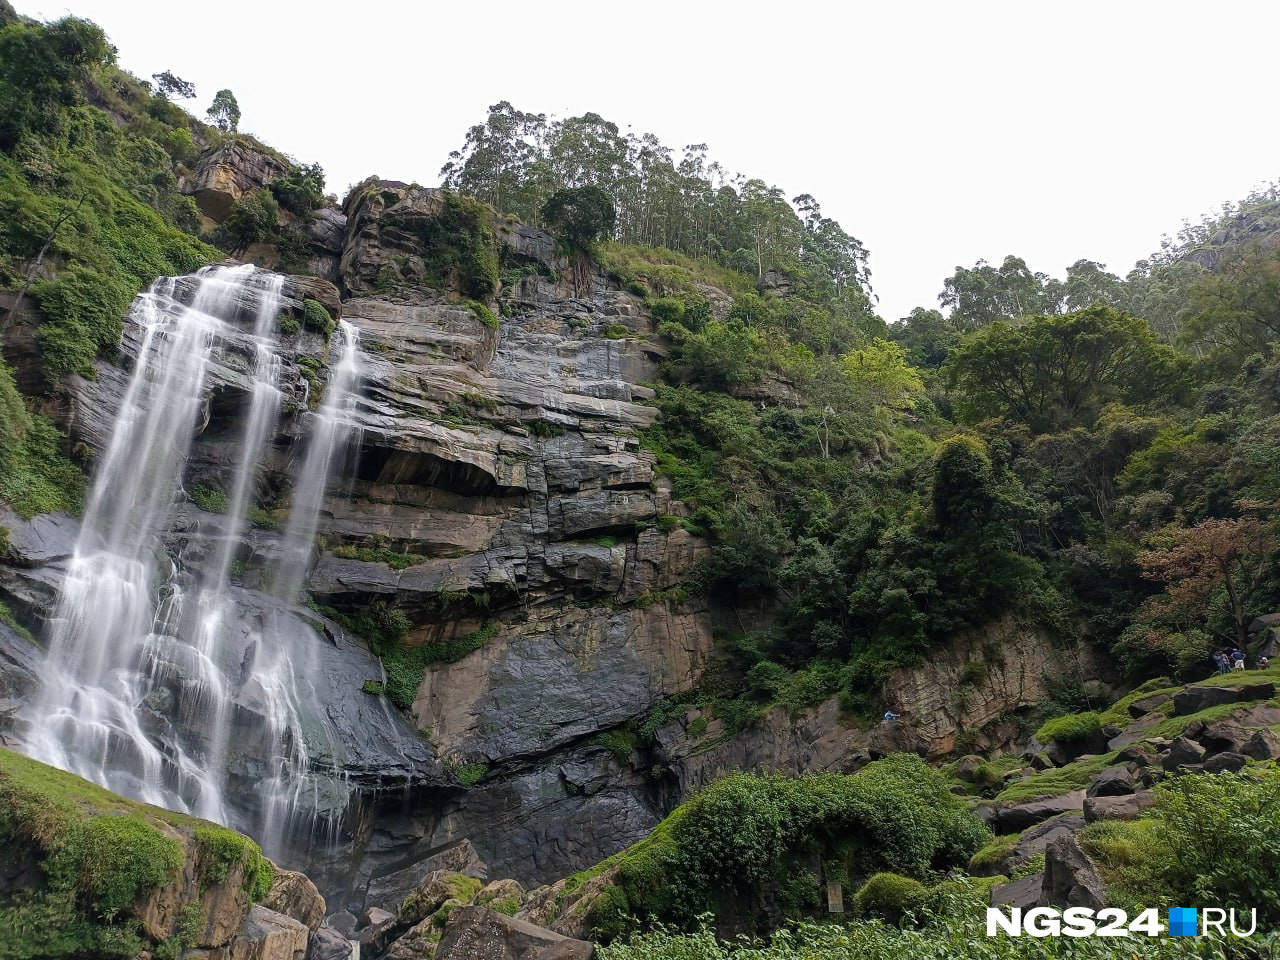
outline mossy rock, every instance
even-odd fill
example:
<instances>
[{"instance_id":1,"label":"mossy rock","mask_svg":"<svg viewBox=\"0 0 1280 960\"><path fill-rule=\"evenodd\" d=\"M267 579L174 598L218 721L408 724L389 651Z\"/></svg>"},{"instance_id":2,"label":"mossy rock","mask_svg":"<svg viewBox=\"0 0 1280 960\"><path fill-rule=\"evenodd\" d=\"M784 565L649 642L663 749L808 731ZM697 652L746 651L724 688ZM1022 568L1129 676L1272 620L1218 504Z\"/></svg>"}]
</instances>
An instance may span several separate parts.
<instances>
[{"instance_id":1,"label":"mossy rock","mask_svg":"<svg viewBox=\"0 0 1280 960\"><path fill-rule=\"evenodd\" d=\"M5 858L18 868L23 880L0 895L0 941L19 957L71 956L130 957L180 935L193 947L224 942L239 928L253 900L266 896L275 870L252 840L213 824L128 800L73 775L0 748L0 849L12 852Z\"/></svg>"}]
</instances>

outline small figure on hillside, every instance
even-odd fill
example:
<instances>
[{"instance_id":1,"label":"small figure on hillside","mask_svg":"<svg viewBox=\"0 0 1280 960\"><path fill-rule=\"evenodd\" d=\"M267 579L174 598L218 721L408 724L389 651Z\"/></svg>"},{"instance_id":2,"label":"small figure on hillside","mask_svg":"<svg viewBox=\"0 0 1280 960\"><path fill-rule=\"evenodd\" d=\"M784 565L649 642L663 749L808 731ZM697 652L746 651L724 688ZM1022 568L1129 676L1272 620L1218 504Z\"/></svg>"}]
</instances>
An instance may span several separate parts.
<instances>
[{"instance_id":1,"label":"small figure on hillside","mask_svg":"<svg viewBox=\"0 0 1280 960\"><path fill-rule=\"evenodd\" d=\"M1217 669L1217 674L1226 674L1230 669L1230 662L1228 657L1223 651L1216 651L1211 655Z\"/></svg>"},{"instance_id":2,"label":"small figure on hillside","mask_svg":"<svg viewBox=\"0 0 1280 960\"><path fill-rule=\"evenodd\" d=\"M891 711L886 711L884 714L884 721L895 721L899 716Z\"/></svg>"},{"instance_id":3,"label":"small figure on hillside","mask_svg":"<svg viewBox=\"0 0 1280 960\"><path fill-rule=\"evenodd\" d=\"M1241 650L1237 649L1232 652L1231 656L1234 670L1245 670L1245 655Z\"/></svg>"},{"instance_id":4,"label":"small figure on hillside","mask_svg":"<svg viewBox=\"0 0 1280 960\"><path fill-rule=\"evenodd\" d=\"M1263 670L1267 669L1269 662L1269 658L1263 656L1258 658L1256 665L1256 669Z\"/></svg>"}]
</instances>

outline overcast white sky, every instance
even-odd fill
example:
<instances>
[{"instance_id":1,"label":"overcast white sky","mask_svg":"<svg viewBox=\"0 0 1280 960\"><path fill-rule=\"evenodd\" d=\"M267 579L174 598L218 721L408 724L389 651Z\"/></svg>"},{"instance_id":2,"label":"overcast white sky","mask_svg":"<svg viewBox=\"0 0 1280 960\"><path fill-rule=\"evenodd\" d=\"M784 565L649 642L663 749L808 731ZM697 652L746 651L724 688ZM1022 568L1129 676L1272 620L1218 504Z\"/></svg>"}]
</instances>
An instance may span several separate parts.
<instances>
[{"instance_id":1,"label":"overcast white sky","mask_svg":"<svg viewBox=\"0 0 1280 960\"><path fill-rule=\"evenodd\" d=\"M195 83L200 97L187 106L201 116L217 88L232 88L243 110L242 127L304 162L320 161L335 193L371 174L435 185L440 166L491 104L507 98L522 110L568 116L591 110L675 147L704 141L722 165L781 186L790 198L806 191L868 247L875 290L885 319L895 320L917 305L934 306L945 276L982 258L997 264L1010 251L1054 276L1080 256L1102 261L1122 275L1182 224L1280 175L1280 125L1274 121L1274 39L1280 26L1280 3L1120 0L832 3L795 0L773 4L650 0L640 3L498 0L442 3L377 0L341 4L224 0L213 6L155 4L129 0L14 0L20 13L49 19L72 13L99 22L119 49L121 65L144 78L166 68Z\"/></svg>"}]
</instances>

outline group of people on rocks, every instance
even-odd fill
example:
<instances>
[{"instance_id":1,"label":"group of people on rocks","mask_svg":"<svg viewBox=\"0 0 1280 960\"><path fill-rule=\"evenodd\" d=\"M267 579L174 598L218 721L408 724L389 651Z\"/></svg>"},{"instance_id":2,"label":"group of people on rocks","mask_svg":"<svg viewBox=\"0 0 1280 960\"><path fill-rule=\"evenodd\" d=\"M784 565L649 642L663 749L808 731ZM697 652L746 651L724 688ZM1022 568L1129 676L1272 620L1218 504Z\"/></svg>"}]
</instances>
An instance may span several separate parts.
<instances>
[{"instance_id":1,"label":"group of people on rocks","mask_svg":"<svg viewBox=\"0 0 1280 960\"><path fill-rule=\"evenodd\" d=\"M1222 650L1214 651L1212 658L1218 674L1225 674L1235 670L1246 670L1246 655L1242 650L1236 648L1231 650ZM1266 669L1269 663L1268 657L1260 656L1255 662L1255 669Z\"/></svg>"}]
</instances>

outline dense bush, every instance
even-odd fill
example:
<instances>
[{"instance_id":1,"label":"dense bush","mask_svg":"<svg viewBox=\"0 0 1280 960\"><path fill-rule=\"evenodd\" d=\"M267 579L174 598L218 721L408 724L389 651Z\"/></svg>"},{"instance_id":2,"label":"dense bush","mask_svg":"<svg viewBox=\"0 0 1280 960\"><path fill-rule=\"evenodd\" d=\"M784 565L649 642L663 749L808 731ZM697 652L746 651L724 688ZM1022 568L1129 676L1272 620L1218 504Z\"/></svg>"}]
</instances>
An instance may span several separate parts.
<instances>
[{"instance_id":1,"label":"dense bush","mask_svg":"<svg viewBox=\"0 0 1280 960\"><path fill-rule=\"evenodd\" d=\"M1274 929L1280 920L1280 819L1280 769L1274 767L1206 776L1183 776L1156 788L1157 803L1142 820L1132 821L1101 821L1086 828L1080 836L1083 847L1101 862L1104 877L1109 883L1109 897L1122 906L1163 906L1202 903L1247 910L1257 907L1259 930Z\"/></svg>"},{"instance_id":2,"label":"dense bush","mask_svg":"<svg viewBox=\"0 0 1280 960\"><path fill-rule=\"evenodd\" d=\"M871 876L853 897L859 912L864 916L880 918L894 924L922 910L928 901L928 889L920 881L893 873L881 872Z\"/></svg>"},{"instance_id":3,"label":"dense bush","mask_svg":"<svg viewBox=\"0 0 1280 960\"><path fill-rule=\"evenodd\" d=\"M615 891L595 902L589 920L602 935L624 931L626 916L692 926L701 913L734 910L736 905L773 898L783 905L813 903L820 879L851 883L876 870L889 870L918 878L964 863L991 835L968 811L964 801L950 794L939 774L916 756L900 755L873 763L855 775L810 775L794 779L738 773L719 781L676 810L648 839L600 866L616 866ZM799 867L815 855L821 857L825 877L808 877L805 891L794 887Z\"/></svg>"}]
</instances>

